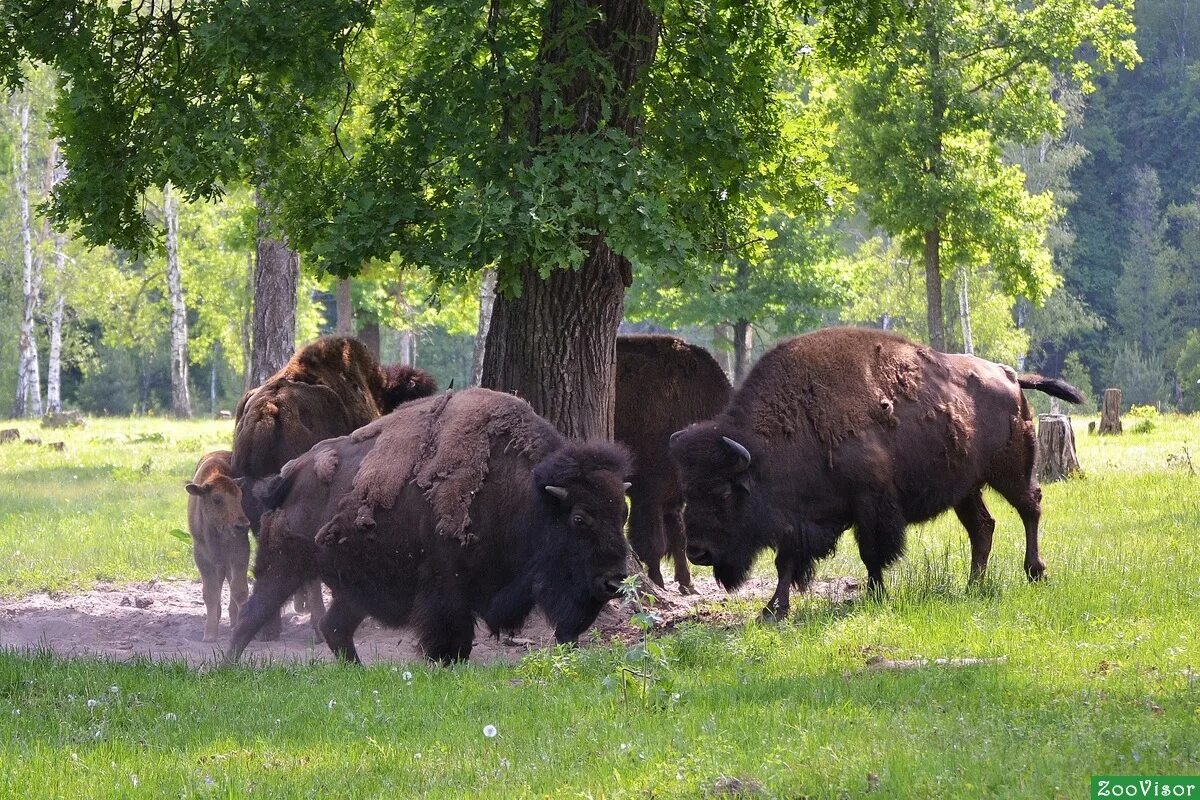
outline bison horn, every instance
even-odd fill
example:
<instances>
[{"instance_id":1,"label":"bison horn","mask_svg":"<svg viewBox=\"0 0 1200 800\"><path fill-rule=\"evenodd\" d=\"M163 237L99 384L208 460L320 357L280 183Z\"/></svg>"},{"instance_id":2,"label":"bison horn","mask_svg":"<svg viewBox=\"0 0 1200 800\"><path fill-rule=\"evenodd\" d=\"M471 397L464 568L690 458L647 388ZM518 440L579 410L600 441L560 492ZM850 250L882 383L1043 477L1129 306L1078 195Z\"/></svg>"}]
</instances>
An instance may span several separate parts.
<instances>
[{"instance_id":1,"label":"bison horn","mask_svg":"<svg viewBox=\"0 0 1200 800\"><path fill-rule=\"evenodd\" d=\"M675 445L679 437L684 433L686 429L681 429L671 434L669 441L669 443L671 446Z\"/></svg>"},{"instance_id":2,"label":"bison horn","mask_svg":"<svg viewBox=\"0 0 1200 800\"><path fill-rule=\"evenodd\" d=\"M568 496L568 492L566 488L559 486L551 485L547 485L543 487L545 491L561 501L565 501Z\"/></svg>"},{"instance_id":3,"label":"bison horn","mask_svg":"<svg viewBox=\"0 0 1200 800\"><path fill-rule=\"evenodd\" d=\"M626 492L632 487L632 483L628 482L624 482L623 484L623 488Z\"/></svg>"},{"instance_id":4,"label":"bison horn","mask_svg":"<svg viewBox=\"0 0 1200 800\"><path fill-rule=\"evenodd\" d=\"M741 444L731 438L723 436L722 439L726 446L738 456L738 462L734 471L740 472L745 471L751 464L751 456L748 450Z\"/></svg>"}]
</instances>

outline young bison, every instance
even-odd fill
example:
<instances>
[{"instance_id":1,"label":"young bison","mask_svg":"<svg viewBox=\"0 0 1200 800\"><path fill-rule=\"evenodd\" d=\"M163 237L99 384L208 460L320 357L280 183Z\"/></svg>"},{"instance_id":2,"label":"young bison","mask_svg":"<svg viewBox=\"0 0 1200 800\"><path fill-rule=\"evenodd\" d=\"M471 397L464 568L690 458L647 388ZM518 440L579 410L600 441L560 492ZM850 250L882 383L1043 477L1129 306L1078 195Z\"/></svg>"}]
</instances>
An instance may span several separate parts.
<instances>
[{"instance_id":1,"label":"young bison","mask_svg":"<svg viewBox=\"0 0 1200 800\"><path fill-rule=\"evenodd\" d=\"M677 472L668 455L670 434L692 423L714 417L727 403L731 387L725 374L707 351L673 336L652 335L618 336L615 429L615 438L633 453L635 470L631 487L630 542L639 559L645 564L648 576L660 587L665 586L659 562L667 554L673 559L675 579L682 594L694 593L685 551L686 539L682 517L683 502Z\"/></svg>"},{"instance_id":2,"label":"young bison","mask_svg":"<svg viewBox=\"0 0 1200 800\"><path fill-rule=\"evenodd\" d=\"M437 390L433 379L421 370L398 364L381 367L362 341L346 337L324 337L299 350L280 371L261 386L247 393L237 406L232 463L236 474L249 480L243 503L254 532L258 533L263 510L253 489L259 482L278 473L286 462L304 453L321 440L345 435L412 399L428 396ZM308 611L315 631L324 607L319 583L309 583L297 595L296 611ZM266 634L269 639L278 637L277 624Z\"/></svg>"},{"instance_id":3,"label":"young bison","mask_svg":"<svg viewBox=\"0 0 1200 800\"><path fill-rule=\"evenodd\" d=\"M358 662L352 635L367 614L389 626L414 625L427 658L444 662L469 658L477 616L495 633L516 631L536 604L553 621L558 641L572 641L588 627L625 578L628 546L623 534L629 457L615 444L569 442L519 398L482 389L470 389L410 403L349 436L322 442L287 466L269 486L255 567L256 585L227 655L236 661L253 635L302 582L319 578L331 588L334 599L320 625L326 641L338 658Z\"/></svg>"},{"instance_id":4,"label":"young bison","mask_svg":"<svg viewBox=\"0 0 1200 800\"><path fill-rule=\"evenodd\" d=\"M229 618L231 627L237 626L241 609L248 598L247 574L250 551L248 536L250 524L242 508L240 486L232 474L229 451L216 451L201 457L191 482L187 483L189 526L193 541L193 557L202 577L202 593L206 608L206 619L203 642L216 642L221 612L221 595L223 582L228 581L230 589Z\"/></svg>"},{"instance_id":5,"label":"young bison","mask_svg":"<svg viewBox=\"0 0 1200 800\"><path fill-rule=\"evenodd\" d=\"M841 534L852 525L871 588L882 588L882 570L902 555L906 524L927 520L952 507L968 533L972 550L971 579L978 579L987 567L995 524L983 501L982 487L990 485L1018 510L1026 533L1025 571L1032 581L1045 571L1038 545L1041 491L1033 475L1036 439L1028 405L1020 389L1033 388L1077 404L1083 397L1065 382L1034 375L1017 376L1011 369L972 356L944 354L877 330L830 328L785 341L762 357L720 415L672 436L671 453L680 469L685 494L689 560L713 567L716 580L730 590L743 583L759 551L775 548L779 584L765 614L782 618L788 613L790 586L804 587L812 575L815 561L832 553Z\"/></svg>"}]
</instances>

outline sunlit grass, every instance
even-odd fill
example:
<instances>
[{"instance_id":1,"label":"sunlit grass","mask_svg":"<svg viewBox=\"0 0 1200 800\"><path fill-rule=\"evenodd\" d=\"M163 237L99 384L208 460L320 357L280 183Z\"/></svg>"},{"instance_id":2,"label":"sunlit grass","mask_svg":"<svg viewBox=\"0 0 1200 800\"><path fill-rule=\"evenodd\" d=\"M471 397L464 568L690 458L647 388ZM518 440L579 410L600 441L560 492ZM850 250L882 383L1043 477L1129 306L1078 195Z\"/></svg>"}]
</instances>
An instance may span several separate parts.
<instances>
[{"instance_id":1,"label":"sunlit grass","mask_svg":"<svg viewBox=\"0 0 1200 800\"><path fill-rule=\"evenodd\" d=\"M673 706L648 708L603 685L625 650L614 646L530 657L518 667L471 665L448 669L382 663L362 670L321 664L195 671L175 663L123 664L22 655L0 655L0 796L545 797L710 797L719 778L735 777L765 797L1086 797L1090 774L1200 774L1200 561L1200 480L1173 456L1200 439L1200 419L1162 417L1152 433L1102 439L1087 436L1085 420L1074 421L1084 477L1045 487L1043 548L1051 579L1031 586L1020 572L1024 539L1017 516L994 494L987 501L998 521L990 576L982 587L966 587L969 552L965 535L952 515L910 529L908 557L888 573L889 596L847 604L798 597L792 621L772 626L753 622L762 600L730 601L721 625L686 625L667 638ZM13 445L0 448L0 582L9 596L37 588L192 573L187 549L165 533L183 525L184 482L199 453L227 442L229 423L97 423L70 436L66 455ZM867 661L876 656L891 659L966 657L992 660L979 666L871 670ZM851 536L821 573L863 575ZM100 441L133 432L165 432L166 442ZM119 471L140 468L150 458L148 476Z\"/></svg>"}]
</instances>

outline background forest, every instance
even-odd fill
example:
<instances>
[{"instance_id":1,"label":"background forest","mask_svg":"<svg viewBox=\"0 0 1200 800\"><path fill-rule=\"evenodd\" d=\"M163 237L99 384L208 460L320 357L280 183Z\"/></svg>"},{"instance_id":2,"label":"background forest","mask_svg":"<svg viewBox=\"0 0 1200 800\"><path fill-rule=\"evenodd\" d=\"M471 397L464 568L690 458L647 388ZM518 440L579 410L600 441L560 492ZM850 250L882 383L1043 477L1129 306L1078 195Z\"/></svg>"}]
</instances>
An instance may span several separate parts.
<instances>
[{"instance_id":1,"label":"background forest","mask_svg":"<svg viewBox=\"0 0 1200 800\"><path fill-rule=\"evenodd\" d=\"M737 185L707 188L751 222L752 240L702 260L685 251L689 265L637 270L625 304L625 330L678 332L713 349L736 377L777 338L828 323L867 324L1069 380L1091 396L1108 385L1122 387L1126 403L1200 409L1200 5L1190 0L1141 0L1134 14L1138 57L1093 34L1079 60L1100 65L1094 72L1032 49L1025 62L1014 33L997 34L989 3L932 3L911 30L891 29L870 59L844 61L817 33L771 75L797 160L813 165L800 192L740 191ZM0 415L63 406L94 414L205 413L232 408L247 386L257 218L254 190L230 181L218 200L186 199L166 185L142 209L160 244L141 253L96 246L51 224L46 198L65 172L51 121L59 82L49 67L36 67L7 102L0 129ZM384 361L409 361L460 387L479 380L479 333L496 275L421 263L400 248L386 259L368 257L357 276L339 280L319 257L303 257L296 336L301 343L327 331L353 332L376 348ZM930 60L926 48L941 24L957 34L938 38L935 53L963 64L960 81L923 84L907 71ZM926 141L937 141L948 165L937 186L906 169L905 154ZM931 235L940 238L939 286L945 331L930 331L928 247ZM997 90L991 74L1009 76L1029 63L1047 68L1049 94L1013 81ZM988 44L998 35L1010 63L988 63ZM353 149L357 116L343 108L346 146ZM917 212L937 207L938 226L914 222ZM37 349L22 359L23 327ZM352 225L354 210L342 207L337 225ZM655 137L654 115L646 121L648 150ZM942 107L945 114L926 117L911 110ZM376 46L387 51L387 27L381 25ZM374 98L355 97L365 109Z\"/></svg>"}]
</instances>

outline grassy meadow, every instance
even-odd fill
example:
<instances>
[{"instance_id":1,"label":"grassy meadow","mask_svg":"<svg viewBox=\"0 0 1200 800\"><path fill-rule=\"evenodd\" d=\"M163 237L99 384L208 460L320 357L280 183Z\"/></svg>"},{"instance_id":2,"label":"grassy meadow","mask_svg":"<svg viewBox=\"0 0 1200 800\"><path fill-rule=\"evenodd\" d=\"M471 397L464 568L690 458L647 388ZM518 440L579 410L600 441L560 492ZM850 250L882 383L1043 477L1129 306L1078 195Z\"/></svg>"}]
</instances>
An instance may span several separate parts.
<instances>
[{"instance_id":1,"label":"grassy meadow","mask_svg":"<svg viewBox=\"0 0 1200 800\"><path fill-rule=\"evenodd\" d=\"M775 797L1086 797L1091 774L1200 774L1200 482L1189 465L1200 453L1200 418L1163 416L1150 432L1103 439L1086 436L1086 418L1074 419L1084 476L1045 487L1043 544L1050 580L1030 586L1020 573L1023 538L1016 515L994 494L988 502L998 521L991 573L983 587L967 589L968 541L952 514L910 530L908 558L888 572L889 596L843 604L797 597L792 620L777 625L754 622L761 600L731 599L642 649L614 645L536 652L515 666L311 665L194 669L172 662L126 664L0 653L0 797L541 797L568 798ZM37 435L67 441L65 452L21 444L0 445L0 595L10 598L38 590L73 591L95 584L192 575L189 549L168 531L186 527L183 485L200 453L227 445L231 422L95 420L86 429ZM874 670L867 663L875 656L893 659L989 658L980 666ZM849 535L821 575L864 574ZM631 687L621 679L629 665L645 676Z\"/></svg>"}]
</instances>

